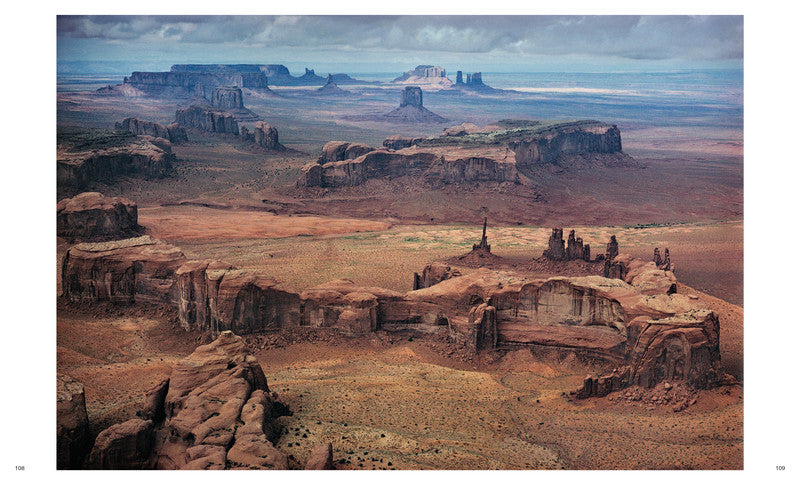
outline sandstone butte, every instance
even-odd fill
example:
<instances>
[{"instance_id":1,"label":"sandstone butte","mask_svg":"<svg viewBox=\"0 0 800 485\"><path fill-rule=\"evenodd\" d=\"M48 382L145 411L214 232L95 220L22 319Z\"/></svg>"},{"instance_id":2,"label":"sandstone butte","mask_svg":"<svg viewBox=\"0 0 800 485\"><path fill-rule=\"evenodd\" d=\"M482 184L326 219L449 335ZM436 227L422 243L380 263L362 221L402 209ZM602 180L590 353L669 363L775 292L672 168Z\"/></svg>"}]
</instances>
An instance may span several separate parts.
<instances>
[{"instance_id":1,"label":"sandstone butte","mask_svg":"<svg viewBox=\"0 0 800 485\"><path fill-rule=\"evenodd\" d=\"M138 222L138 209L135 203L124 197L107 197L97 192L83 192L72 198L63 199L57 203L57 235L69 240L118 239L137 234L140 229Z\"/></svg>"}]
</instances>

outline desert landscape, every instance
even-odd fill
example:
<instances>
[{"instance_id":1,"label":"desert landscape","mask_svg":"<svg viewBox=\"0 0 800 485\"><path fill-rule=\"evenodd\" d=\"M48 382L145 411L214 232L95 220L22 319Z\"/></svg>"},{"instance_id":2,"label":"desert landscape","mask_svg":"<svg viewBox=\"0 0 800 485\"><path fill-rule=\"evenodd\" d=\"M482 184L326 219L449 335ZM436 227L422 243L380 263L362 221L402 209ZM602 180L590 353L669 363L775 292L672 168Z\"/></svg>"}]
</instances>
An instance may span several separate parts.
<instances>
[{"instance_id":1,"label":"desert landscape","mask_svg":"<svg viewBox=\"0 0 800 485\"><path fill-rule=\"evenodd\" d=\"M743 106L741 69L623 72L466 71L459 65L420 64L392 74L376 70L324 73L310 65L303 72L263 60L192 63L178 57L160 70L132 71L118 77L92 72L60 73L57 88L57 214L56 267L57 465L59 469L460 470L741 470L744 466ZM66 44L76 28L98 19L61 16L58 25Z\"/></svg>"}]
</instances>

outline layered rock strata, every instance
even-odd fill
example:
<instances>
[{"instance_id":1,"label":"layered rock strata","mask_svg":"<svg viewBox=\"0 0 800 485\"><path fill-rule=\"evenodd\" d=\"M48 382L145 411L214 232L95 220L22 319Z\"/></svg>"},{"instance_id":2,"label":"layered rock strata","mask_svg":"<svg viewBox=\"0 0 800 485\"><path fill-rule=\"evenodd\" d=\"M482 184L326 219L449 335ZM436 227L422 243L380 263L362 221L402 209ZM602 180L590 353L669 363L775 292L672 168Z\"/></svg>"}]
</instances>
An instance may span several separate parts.
<instances>
[{"instance_id":1,"label":"layered rock strata","mask_svg":"<svg viewBox=\"0 0 800 485\"><path fill-rule=\"evenodd\" d=\"M424 151L399 152L382 149L373 149L365 145L342 142L329 142L325 146L318 162L306 165L298 182L297 186L314 187L336 187L362 185L367 179L388 177L417 176L430 183L497 182L519 183L519 176L513 165L484 157L473 157L450 160L441 155Z\"/></svg>"},{"instance_id":2,"label":"layered rock strata","mask_svg":"<svg viewBox=\"0 0 800 485\"><path fill-rule=\"evenodd\" d=\"M56 410L57 432L57 469L77 469L82 468L85 457L90 450L91 441L88 418L85 403L85 394L83 384L65 375L57 374L57 399Z\"/></svg>"},{"instance_id":3,"label":"layered rock strata","mask_svg":"<svg viewBox=\"0 0 800 485\"><path fill-rule=\"evenodd\" d=\"M131 117L129 117L120 122L115 123L115 129L129 132L136 135L147 135L156 138L162 138L167 140L173 144L177 144L187 142L188 138L185 129L177 123L173 123L166 127L159 123L141 120Z\"/></svg>"},{"instance_id":4,"label":"layered rock strata","mask_svg":"<svg viewBox=\"0 0 800 485\"><path fill-rule=\"evenodd\" d=\"M211 106L193 105L187 108L176 110L176 120L179 125L186 127L214 133L239 135L239 128L238 123L234 114L228 112Z\"/></svg>"},{"instance_id":5,"label":"layered rock strata","mask_svg":"<svg viewBox=\"0 0 800 485\"><path fill-rule=\"evenodd\" d=\"M99 243L83 243L73 246L67 250L63 259L61 271L63 295L70 300L76 302L90 302L105 301L129 303L138 302L168 303L176 301L177 291L175 271L187 260L179 248L152 239L149 235L135 238Z\"/></svg>"},{"instance_id":6,"label":"layered rock strata","mask_svg":"<svg viewBox=\"0 0 800 485\"><path fill-rule=\"evenodd\" d=\"M618 377L613 386L634 384L654 385L664 379L682 379L699 388L720 382L717 316L698 301L675 293L676 281L673 273L658 269L655 264L620 254L613 259L623 270L620 280L598 276L541 278L519 273L484 269L463 276L448 266L430 264L415 280L415 290L405 294L374 287L361 287L346 279L337 280L296 293L282 289L276 281L257 272L237 270L221 262L185 261L179 250L152 242L140 245L129 240L103 246L79 245L70 249L65 257L62 275L65 296L82 301L170 301L178 305L181 324L188 330L202 330L214 334L231 330L248 333L297 328L332 328L353 336L378 330L447 333L451 339L476 352L483 348L530 346L566 349L630 367L629 373ZM167 417L173 406L167 394ZM175 384L170 382L170 395Z\"/></svg>"},{"instance_id":7,"label":"layered rock strata","mask_svg":"<svg viewBox=\"0 0 800 485\"><path fill-rule=\"evenodd\" d=\"M83 192L72 198L63 199L57 203L57 236L72 240L118 239L137 234L141 229L138 223L138 209L135 203L123 197L106 197L97 192Z\"/></svg>"},{"instance_id":8,"label":"layered rock strata","mask_svg":"<svg viewBox=\"0 0 800 485\"><path fill-rule=\"evenodd\" d=\"M81 189L98 182L105 183L112 183L121 176L132 176L148 178L162 178L172 173L172 164L175 158L168 141L160 138L129 135L125 138L120 138L110 145L92 146L59 146L57 153L57 183L60 188L65 187Z\"/></svg>"},{"instance_id":9,"label":"layered rock strata","mask_svg":"<svg viewBox=\"0 0 800 485\"><path fill-rule=\"evenodd\" d=\"M221 86L215 88L212 94L211 101L212 106L225 110L244 109L242 90L238 87L234 86Z\"/></svg>"},{"instance_id":10,"label":"layered rock strata","mask_svg":"<svg viewBox=\"0 0 800 485\"><path fill-rule=\"evenodd\" d=\"M622 152L620 132L616 125L594 122L577 122L575 123L565 123L531 136L509 142L508 146L514 152L517 168L526 175L533 174L537 168L550 165L572 168L592 166L608 166L613 167L637 165L633 159Z\"/></svg>"}]
</instances>

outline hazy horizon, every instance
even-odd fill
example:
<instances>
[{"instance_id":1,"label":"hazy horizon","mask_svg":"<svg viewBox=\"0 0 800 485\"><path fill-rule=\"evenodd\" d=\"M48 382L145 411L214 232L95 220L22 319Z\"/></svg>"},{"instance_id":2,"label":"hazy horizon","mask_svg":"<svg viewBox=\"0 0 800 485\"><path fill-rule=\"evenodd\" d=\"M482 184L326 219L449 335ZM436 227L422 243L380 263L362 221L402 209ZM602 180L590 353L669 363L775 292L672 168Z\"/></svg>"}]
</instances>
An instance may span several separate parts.
<instances>
[{"instance_id":1,"label":"hazy horizon","mask_svg":"<svg viewBox=\"0 0 800 485\"><path fill-rule=\"evenodd\" d=\"M293 74L302 73L306 67L318 72L371 73L401 73L421 64L439 65L452 72L644 72L717 69L743 69L743 16L621 16L58 16L57 21L58 73L125 73L135 71L164 71L176 63L225 64L245 63L286 65Z\"/></svg>"}]
</instances>

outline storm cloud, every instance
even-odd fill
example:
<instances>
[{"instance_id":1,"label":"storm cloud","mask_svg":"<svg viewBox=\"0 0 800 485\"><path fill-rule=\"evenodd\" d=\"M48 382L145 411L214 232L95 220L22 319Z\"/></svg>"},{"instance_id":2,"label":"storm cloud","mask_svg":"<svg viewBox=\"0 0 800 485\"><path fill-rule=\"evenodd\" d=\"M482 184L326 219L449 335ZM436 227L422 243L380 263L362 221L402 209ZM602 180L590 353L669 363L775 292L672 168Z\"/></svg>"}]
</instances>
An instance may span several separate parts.
<instances>
[{"instance_id":1,"label":"storm cloud","mask_svg":"<svg viewBox=\"0 0 800 485\"><path fill-rule=\"evenodd\" d=\"M115 42L175 43L193 45L226 45L248 47L320 47L343 50L447 52L452 53L499 53L523 55L575 55L612 56L630 59L677 59L718 60L741 59L743 51L743 20L739 16L395 16L140 16L60 16L57 22L58 39L91 39Z\"/></svg>"}]
</instances>

